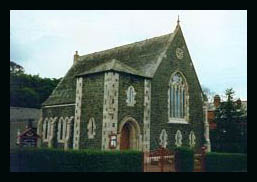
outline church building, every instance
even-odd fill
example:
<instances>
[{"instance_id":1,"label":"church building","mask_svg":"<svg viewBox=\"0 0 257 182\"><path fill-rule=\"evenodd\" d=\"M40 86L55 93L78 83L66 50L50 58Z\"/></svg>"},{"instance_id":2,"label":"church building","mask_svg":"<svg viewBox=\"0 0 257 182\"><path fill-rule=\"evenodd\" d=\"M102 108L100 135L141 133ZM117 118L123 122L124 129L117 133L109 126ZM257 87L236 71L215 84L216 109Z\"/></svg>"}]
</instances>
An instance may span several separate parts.
<instances>
[{"instance_id":1,"label":"church building","mask_svg":"<svg viewBox=\"0 0 257 182\"><path fill-rule=\"evenodd\" d=\"M80 56L77 51L74 57L74 63L49 97L42 105L42 115L38 123L38 135L42 137L39 146L44 147L71 149L127 150L135 150L146 151L153 150L161 146L170 149L181 146L191 147L197 150L204 146L210 148L207 117L207 109L200 84L195 70L178 20L176 28L172 33L94 53Z\"/></svg>"}]
</instances>

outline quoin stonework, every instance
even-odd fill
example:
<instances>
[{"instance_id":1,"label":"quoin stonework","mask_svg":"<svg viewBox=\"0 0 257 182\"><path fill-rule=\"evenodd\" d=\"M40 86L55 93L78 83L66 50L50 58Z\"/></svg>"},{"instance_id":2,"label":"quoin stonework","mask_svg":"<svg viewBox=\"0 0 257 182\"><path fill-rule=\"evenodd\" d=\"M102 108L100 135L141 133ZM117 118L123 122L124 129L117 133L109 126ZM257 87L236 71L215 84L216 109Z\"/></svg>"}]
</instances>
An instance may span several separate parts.
<instances>
[{"instance_id":1,"label":"quoin stonework","mask_svg":"<svg viewBox=\"0 0 257 182\"><path fill-rule=\"evenodd\" d=\"M134 150L147 151L155 149L161 146L171 149L181 146L185 146L198 149L205 145L210 151L209 128L207 120L207 107L197 75L182 33L181 27L178 20L176 29L172 33L95 53L81 56L76 52L73 65L50 96L42 105L42 115L38 123L38 134L42 137L38 144L42 147L73 149L125 150L130 149Z\"/></svg>"}]
</instances>

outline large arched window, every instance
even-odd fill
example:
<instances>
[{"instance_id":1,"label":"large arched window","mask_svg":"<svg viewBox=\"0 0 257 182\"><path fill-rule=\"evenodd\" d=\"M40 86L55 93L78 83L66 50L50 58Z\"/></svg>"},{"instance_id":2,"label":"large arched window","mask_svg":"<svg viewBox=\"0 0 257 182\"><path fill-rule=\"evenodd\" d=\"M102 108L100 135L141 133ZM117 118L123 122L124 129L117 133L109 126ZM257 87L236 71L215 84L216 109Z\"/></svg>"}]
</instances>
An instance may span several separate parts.
<instances>
[{"instance_id":1,"label":"large arched window","mask_svg":"<svg viewBox=\"0 0 257 182\"><path fill-rule=\"evenodd\" d=\"M169 96L168 105L168 112L169 120L170 122L187 123L188 119L188 90L186 81L182 74L178 72L177 72L172 75L172 76L169 83L168 96Z\"/></svg>"}]
</instances>

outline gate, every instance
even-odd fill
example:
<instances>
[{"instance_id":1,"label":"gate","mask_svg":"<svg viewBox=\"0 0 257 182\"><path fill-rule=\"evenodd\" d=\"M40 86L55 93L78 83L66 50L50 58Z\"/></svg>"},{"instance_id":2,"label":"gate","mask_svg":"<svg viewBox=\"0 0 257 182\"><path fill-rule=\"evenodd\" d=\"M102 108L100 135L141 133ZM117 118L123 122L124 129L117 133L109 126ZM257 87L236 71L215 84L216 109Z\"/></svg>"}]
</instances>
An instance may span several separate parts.
<instances>
[{"instance_id":1,"label":"gate","mask_svg":"<svg viewBox=\"0 0 257 182\"><path fill-rule=\"evenodd\" d=\"M200 150L196 151L196 153L194 155L194 172L205 172L205 161L206 151L206 147L202 147Z\"/></svg>"},{"instance_id":2,"label":"gate","mask_svg":"<svg viewBox=\"0 0 257 182\"><path fill-rule=\"evenodd\" d=\"M149 152L144 152L143 163L143 172L176 172L175 167L175 154L176 153L171 150L161 147L157 149ZM203 147L202 148L196 151L194 155L194 167L193 172L205 172L205 153L206 149L207 148Z\"/></svg>"},{"instance_id":3,"label":"gate","mask_svg":"<svg viewBox=\"0 0 257 182\"><path fill-rule=\"evenodd\" d=\"M143 171L146 172L175 172L174 165L174 152L168 149L161 147L157 149L149 152L144 152L143 164Z\"/></svg>"}]
</instances>

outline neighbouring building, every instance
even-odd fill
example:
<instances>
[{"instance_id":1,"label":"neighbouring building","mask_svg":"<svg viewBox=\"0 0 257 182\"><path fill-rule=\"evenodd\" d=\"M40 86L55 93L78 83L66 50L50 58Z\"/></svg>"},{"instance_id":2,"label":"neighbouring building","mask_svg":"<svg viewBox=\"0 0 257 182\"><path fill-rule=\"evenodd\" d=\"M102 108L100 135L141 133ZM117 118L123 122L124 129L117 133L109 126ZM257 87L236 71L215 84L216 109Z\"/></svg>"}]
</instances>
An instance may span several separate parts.
<instances>
[{"instance_id":1,"label":"neighbouring building","mask_svg":"<svg viewBox=\"0 0 257 182\"><path fill-rule=\"evenodd\" d=\"M175 32L141 41L86 55L80 56L77 51L74 57L74 63L47 100L42 105L42 116L38 124L38 133L42 139L39 146L69 149L76 149L125 150L129 149L145 151L153 150L160 146L172 149L181 146L186 146L198 149L205 145L210 149L207 115L207 104L204 100L202 90L195 70L178 20Z\"/></svg>"},{"instance_id":2,"label":"neighbouring building","mask_svg":"<svg viewBox=\"0 0 257 182\"><path fill-rule=\"evenodd\" d=\"M215 116L215 110L219 107L222 102L220 97L219 95L215 95L214 98L213 103L208 103L208 117L209 129L212 130L216 129L217 127L215 120L214 122ZM236 104L240 107L239 108L245 111L245 113L243 117L247 117L247 101L241 101L239 98L236 102L235 100ZM245 127L246 130L246 126L244 126L248 123L246 122L242 123L243 126L241 127Z\"/></svg>"},{"instance_id":3,"label":"neighbouring building","mask_svg":"<svg viewBox=\"0 0 257 182\"><path fill-rule=\"evenodd\" d=\"M18 136L22 134L23 132L29 128L32 128L35 132L37 129L37 123L40 118L40 109L32 108L14 107L10 107L10 149L13 149L18 148L19 144L19 140Z\"/></svg>"}]
</instances>

